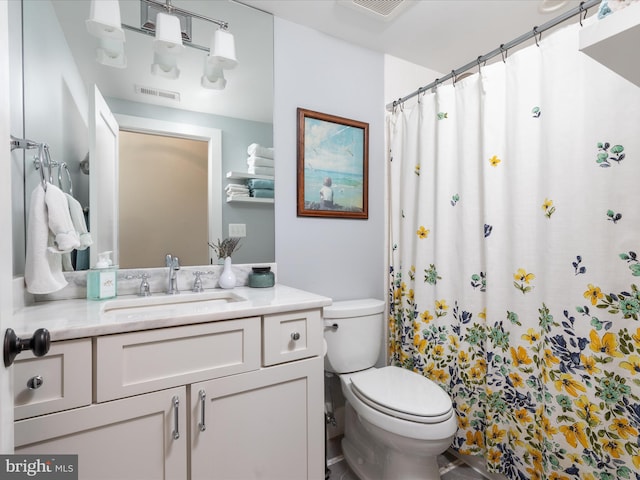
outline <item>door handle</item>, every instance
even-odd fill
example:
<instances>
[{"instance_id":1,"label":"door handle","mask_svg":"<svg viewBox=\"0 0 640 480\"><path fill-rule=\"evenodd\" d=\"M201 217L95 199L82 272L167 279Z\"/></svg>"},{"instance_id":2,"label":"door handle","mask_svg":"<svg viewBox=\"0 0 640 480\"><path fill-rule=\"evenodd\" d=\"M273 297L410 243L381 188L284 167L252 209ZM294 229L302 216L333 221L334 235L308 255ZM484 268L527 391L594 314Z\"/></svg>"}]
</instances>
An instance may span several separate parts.
<instances>
[{"instance_id":1,"label":"door handle","mask_svg":"<svg viewBox=\"0 0 640 480\"><path fill-rule=\"evenodd\" d=\"M206 393L204 390L200 390L199 393L199 397L201 409L201 420L198 424L200 431L205 431L206 429L205 419L206 401Z\"/></svg>"},{"instance_id":2,"label":"door handle","mask_svg":"<svg viewBox=\"0 0 640 480\"><path fill-rule=\"evenodd\" d=\"M174 440L176 440L180 438L179 427L179 398L177 395L173 397L172 401L174 412L174 429L172 433L172 436Z\"/></svg>"},{"instance_id":3,"label":"door handle","mask_svg":"<svg viewBox=\"0 0 640 480\"><path fill-rule=\"evenodd\" d=\"M11 366L19 353L26 350L31 350L36 357L44 356L49 351L51 342L50 338L50 334L48 330L43 328L37 329L31 338L25 339L19 338L11 328L8 328L5 333L3 350L4 362L5 367Z\"/></svg>"}]
</instances>

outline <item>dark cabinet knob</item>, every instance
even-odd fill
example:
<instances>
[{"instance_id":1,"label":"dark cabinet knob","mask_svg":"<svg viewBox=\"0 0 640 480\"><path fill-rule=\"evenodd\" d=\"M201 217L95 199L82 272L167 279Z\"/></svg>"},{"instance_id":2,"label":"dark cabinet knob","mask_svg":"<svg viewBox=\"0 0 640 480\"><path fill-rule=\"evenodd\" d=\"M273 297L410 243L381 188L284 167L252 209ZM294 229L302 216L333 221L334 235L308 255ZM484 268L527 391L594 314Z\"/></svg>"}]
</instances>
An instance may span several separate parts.
<instances>
[{"instance_id":1,"label":"dark cabinet knob","mask_svg":"<svg viewBox=\"0 0 640 480\"><path fill-rule=\"evenodd\" d=\"M12 365L16 356L21 352L25 350L31 350L35 356L39 357L45 355L49 350L51 341L49 331L43 328L37 329L31 338L25 339L20 339L10 327L5 332L3 352L5 368Z\"/></svg>"}]
</instances>

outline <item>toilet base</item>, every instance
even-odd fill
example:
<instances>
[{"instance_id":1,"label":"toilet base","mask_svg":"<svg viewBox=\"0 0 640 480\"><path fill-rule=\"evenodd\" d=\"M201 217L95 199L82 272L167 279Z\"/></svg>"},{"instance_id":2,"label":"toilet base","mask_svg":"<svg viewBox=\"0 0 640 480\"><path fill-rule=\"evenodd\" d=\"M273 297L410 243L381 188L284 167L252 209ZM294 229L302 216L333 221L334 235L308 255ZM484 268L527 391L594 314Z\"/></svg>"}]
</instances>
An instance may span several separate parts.
<instances>
[{"instance_id":1,"label":"toilet base","mask_svg":"<svg viewBox=\"0 0 640 480\"><path fill-rule=\"evenodd\" d=\"M362 480L441 480L436 455L418 455L405 453L386 445L372 436L367 430L371 428L371 425L365 426L349 403L345 404L345 433L342 442L342 448L343 454L351 470Z\"/></svg>"}]
</instances>

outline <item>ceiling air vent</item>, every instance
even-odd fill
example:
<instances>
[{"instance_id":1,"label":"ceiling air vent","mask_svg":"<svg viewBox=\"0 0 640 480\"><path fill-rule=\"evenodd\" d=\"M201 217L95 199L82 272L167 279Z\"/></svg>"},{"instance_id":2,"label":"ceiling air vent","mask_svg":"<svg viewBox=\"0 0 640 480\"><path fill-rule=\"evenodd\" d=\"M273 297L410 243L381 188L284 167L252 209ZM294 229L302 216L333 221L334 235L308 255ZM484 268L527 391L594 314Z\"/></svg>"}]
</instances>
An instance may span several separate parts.
<instances>
[{"instance_id":1,"label":"ceiling air vent","mask_svg":"<svg viewBox=\"0 0 640 480\"><path fill-rule=\"evenodd\" d=\"M411 3L405 0L350 0L346 1L342 0L340 3L362 12L367 13L379 19L388 21L395 17Z\"/></svg>"},{"instance_id":2,"label":"ceiling air vent","mask_svg":"<svg viewBox=\"0 0 640 480\"><path fill-rule=\"evenodd\" d=\"M137 85L135 85L135 89L136 93L155 97L159 98L163 98L175 101L180 102L180 96L179 92L176 92L149 87Z\"/></svg>"}]
</instances>

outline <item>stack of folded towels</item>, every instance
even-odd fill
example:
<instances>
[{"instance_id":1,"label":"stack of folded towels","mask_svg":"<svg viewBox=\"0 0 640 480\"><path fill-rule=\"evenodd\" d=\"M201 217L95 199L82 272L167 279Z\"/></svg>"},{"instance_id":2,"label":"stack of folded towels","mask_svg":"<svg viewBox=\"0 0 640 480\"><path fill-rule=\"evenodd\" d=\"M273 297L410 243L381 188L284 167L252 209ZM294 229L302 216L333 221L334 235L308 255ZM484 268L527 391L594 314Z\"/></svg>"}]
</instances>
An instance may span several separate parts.
<instances>
[{"instance_id":1,"label":"stack of folded towels","mask_svg":"<svg viewBox=\"0 0 640 480\"><path fill-rule=\"evenodd\" d=\"M225 189L227 196L227 201L239 198L240 197L250 197L249 187L247 185L239 184L228 184Z\"/></svg>"},{"instance_id":2,"label":"stack of folded towels","mask_svg":"<svg viewBox=\"0 0 640 480\"><path fill-rule=\"evenodd\" d=\"M247 160L248 168L248 173L252 174L261 175L274 176L274 149L271 147L265 147L255 143L253 143L248 147L247 152L249 156Z\"/></svg>"},{"instance_id":3,"label":"stack of folded towels","mask_svg":"<svg viewBox=\"0 0 640 480\"><path fill-rule=\"evenodd\" d=\"M257 198L274 198L274 180L268 179L248 179L247 182L247 187L249 188L250 196Z\"/></svg>"}]
</instances>

